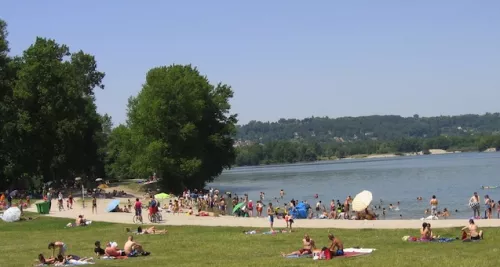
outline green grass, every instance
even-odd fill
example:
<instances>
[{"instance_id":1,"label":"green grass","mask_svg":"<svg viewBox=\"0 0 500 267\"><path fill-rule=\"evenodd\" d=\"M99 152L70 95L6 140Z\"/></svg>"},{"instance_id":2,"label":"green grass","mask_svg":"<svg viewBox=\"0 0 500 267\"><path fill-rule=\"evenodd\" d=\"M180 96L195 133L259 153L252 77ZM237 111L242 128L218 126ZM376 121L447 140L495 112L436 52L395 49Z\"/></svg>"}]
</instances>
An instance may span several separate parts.
<instances>
[{"instance_id":1,"label":"green grass","mask_svg":"<svg viewBox=\"0 0 500 267\"><path fill-rule=\"evenodd\" d=\"M267 235L244 235L241 231L249 229L221 227L186 227L168 227L170 233L166 235L146 235L136 236L136 240L144 245L146 249L152 252L151 256L134 258L123 260L98 260L98 266L215 266L239 267L248 266L368 266L372 267L385 266L482 266L498 266L499 249L497 245L500 240L500 228L485 229L485 240L477 243L463 243L458 241L450 243L408 243L401 240L402 235L417 234L417 230L353 230L329 229L345 242L346 247L358 246L379 249L369 256L325 261L314 261L310 259L284 259L279 256L281 251L289 252L300 248L302 235L307 232L321 248L328 243L326 229L297 229L297 232L289 234ZM93 244L97 239L102 242L115 241L122 247L127 237L124 229L128 225L94 222L91 226L65 229L64 225L70 220L45 217L41 217L35 220L12 223L0 223L0 250L3 254L0 258L0 266L31 266L39 253L51 254L46 245L51 241L63 241L69 245L68 253L83 256L93 256ZM457 236L459 229L436 229L435 232L443 236Z\"/></svg>"}]
</instances>

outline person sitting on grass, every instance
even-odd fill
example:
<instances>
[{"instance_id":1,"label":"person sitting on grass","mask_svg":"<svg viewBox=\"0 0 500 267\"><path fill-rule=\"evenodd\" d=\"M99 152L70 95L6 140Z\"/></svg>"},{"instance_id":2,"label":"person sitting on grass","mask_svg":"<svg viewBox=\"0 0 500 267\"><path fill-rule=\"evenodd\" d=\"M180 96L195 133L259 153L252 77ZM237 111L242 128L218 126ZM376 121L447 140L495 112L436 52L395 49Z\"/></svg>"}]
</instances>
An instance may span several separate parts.
<instances>
[{"instance_id":1,"label":"person sitting on grass","mask_svg":"<svg viewBox=\"0 0 500 267\"><path fill-rule=\"evenodd\" d=\"M465 232L470 238L472 240L478 240L483 239L483 231L479 230L473 219L470 219L469 221L469 225L461 229L463 233ZM467 232L468 229L468 234Z\"/></svg>"},{"instance_id":2,"label":"person sitting on grass","mask_svg":"<svg viewBox=\"0 0 500 267\"><path fill-rule=\"evenodd\" d=\"M128 255L139 255L146 256L150 255L150 252L145 252L142 246L142 245L134 241L134 240L133 236L129 236L127 241L124 246L124 250L127 256Z\"/></svg>"},{"instance_id":3,"label":"person sitting on grass","mask_svg":"<svg viewBox=\"0 0 500 267\"><path fill-rule=\"evenodd\" d=\"M95 244L94 252L97 257L100 257L105 255L105 250L101 248L101 244L100 241L96 241Z\"/></svg>"},{"instance_id":4,"label":"person sitting on grass","mask_svg":"<svg viewBox=\"0 0 500 267\"><path fill-rule=\"evenodd\" d=\"M330 246L328 248L332 257L335 256L343 256L344 254L344 249L343 242L332 234L330 232L328 235L328 238L331 242Z\"/></svg>"},{"instance_id":5,"label":"person sitting on grass","mask_svg":"<svg viewBox=\"0 0 500 267\"><path fill-rule=\"evenodd\" d=\"M303 240L302 239L303 245L304 246L300 249L289 254L283 253L282 254L283 257L296 256L294 255L299 256L310 255L312 254L312 250L316 248L314 240L311 239L308 234L305 234Z\"/></svg>"},{"instance_id":6,"label":"person sitting on grass","mask_svg":"<svg viewBox=\"0 0 500 267\"><path fill-rule=\"evenodd\" d=\"M78 226L85 226L86 224L86 219L84 219L83 215L79 215L75 222L75 225Z\"/></svg>"},{"instance_id":7,"label":"person sitting on grass","mask_svg":"<svg viewBox=\"0 0 500 267\"><path fill-rule=\"evenodd\" d=\"M67 249L67 248L66 244L60 241L55 241L57 242L52 242L48 244L48 249L50 250L51 248L52 252L52 257L55 258L55 251L57 247L59 250L59 254L64 256Z\"/></svg>"},{"instance_id":8,"label":"person sitting on grass","mask_svg":"<svg viewBox=\"0 0 500 267\"><path fill-rule=\"evenodd\" d=\"M117 244L114 242L109 242L106 247L105 251L105 255L111 257L113 257L126 256L125 252L117 249Z\"/></svg>"}]
</instances>

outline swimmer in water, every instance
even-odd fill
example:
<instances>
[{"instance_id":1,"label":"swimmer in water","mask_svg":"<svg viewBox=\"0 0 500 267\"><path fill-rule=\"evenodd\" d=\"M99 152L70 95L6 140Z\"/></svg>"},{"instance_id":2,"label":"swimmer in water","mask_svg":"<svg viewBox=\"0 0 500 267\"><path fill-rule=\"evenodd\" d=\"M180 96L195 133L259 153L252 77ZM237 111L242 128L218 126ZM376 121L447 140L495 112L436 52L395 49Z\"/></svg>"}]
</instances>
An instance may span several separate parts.
<instances>
[{"instance_id":1,"label":"swimmer in water","mask_svg":"<svg viewBox=\"0 0 500 267\"><path fill-rule=\"evenodd\" d=\"M391 210L395 209L394 208L392 204L389 204L389 209Z\"/></svg>"}]
</instances>

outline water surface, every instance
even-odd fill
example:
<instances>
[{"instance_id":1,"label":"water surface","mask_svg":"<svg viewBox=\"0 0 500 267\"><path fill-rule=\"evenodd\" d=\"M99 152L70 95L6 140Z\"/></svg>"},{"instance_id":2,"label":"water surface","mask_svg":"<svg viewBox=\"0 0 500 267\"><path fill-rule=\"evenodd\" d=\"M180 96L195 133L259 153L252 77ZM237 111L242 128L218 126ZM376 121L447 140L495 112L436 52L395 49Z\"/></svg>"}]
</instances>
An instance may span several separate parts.
<instances>
[{"instance_id":1,"label":"water surface","mask_svg":"<svg viewBox=\"0 0 500 267\"><path fill-rule=\"evenodd\" d=\"M313 205L318 200L313 197L316 193L327 207L332 199L345 199L347 195L355 196L359 191L368 190L372 192L374 197L374 204L379 205L381 198L386 208L390 203L395 204L400 201L400 211L387 211L387 218L397 218L401 216L406 219L423 217L425 208L429 208L428 202L432 195L436 195L440 203L438 209L447 208L452 212L452 218L467 218L471 216L471 210L467 207L468 200L474 191L478 192L482 198L486 193L497 202L500 198L500 189L486 190L479 189L482 185L489 186L500 185L500 153L459 153L453 154L373 159L347 160L274 166L242 167L226 171L214 182L210 185L242 195L248 192L250 199L257 200L261 191L266 193L266 200L270 200L279 195L280 189L284 189L286 193L285 200L295 199L306 200ZM423 201L416 201L417 196L424 197Z\"/></svg>"}]
</instances>

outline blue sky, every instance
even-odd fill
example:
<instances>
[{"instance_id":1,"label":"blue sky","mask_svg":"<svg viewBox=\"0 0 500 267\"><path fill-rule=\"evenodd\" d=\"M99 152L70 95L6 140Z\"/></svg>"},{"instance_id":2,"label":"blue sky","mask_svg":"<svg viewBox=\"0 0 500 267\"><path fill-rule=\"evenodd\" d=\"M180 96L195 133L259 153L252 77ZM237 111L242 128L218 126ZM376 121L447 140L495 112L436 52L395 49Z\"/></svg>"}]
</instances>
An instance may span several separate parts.
<instances>
[{"instance_id":1,"label":"blue sky","mask_svg":"<svg viewBox=\"0 0 500 267\"><path fill-rule=\"evenodd\" d=\"M235 95L231 105L243 124L251 120L277 120L281 118L302 118L312 116L328 116L332 117L380 114L395 114L409 116L417 113L423 116L494 112L499 112L500 85L500 1L469 1L461 0L445 1L235 1L58 1L24 1L4 0L0 17L9 23L9 38L12 54L19 54L33 42L36 36L48 37L70 46L73 51L81 49L96 56L99 69L106 73L105 90L96 92L99 113L109 113L117 124L126 120L126 106L128 97L138 93L149 69L156 66L174 64L193 64L214 83L220 81L232 85Z\"/></svg>"}]
</instances>

